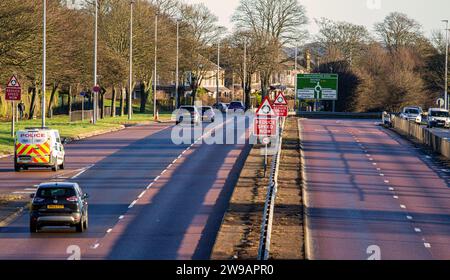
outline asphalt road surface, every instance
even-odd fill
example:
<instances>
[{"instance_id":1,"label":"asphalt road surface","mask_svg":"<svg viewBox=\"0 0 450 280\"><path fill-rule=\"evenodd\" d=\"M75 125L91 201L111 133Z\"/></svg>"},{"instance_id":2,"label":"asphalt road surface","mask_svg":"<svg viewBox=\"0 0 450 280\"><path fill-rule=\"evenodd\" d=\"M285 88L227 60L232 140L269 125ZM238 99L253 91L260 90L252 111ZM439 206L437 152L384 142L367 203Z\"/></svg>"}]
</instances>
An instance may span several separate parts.
<instances>
[{"instance_id":1,"label":"asphalt road surface","mask_svg":"<svg viewBox=\"0 0 450 280\"><path fill-rule=\"evenodd\" d=\"M310 259L345 260L384 259L405 259L409 260L450 259L450 204L449 173L435 161L395 134L375 125L374 121L354 120L301 120L306 187L305 202L307 209L307 254Z\"/></svg>"},{"instance_id":2,"label":"asphalt road surface","mask_svg":"<svg viewBox=\"0 0 450 280\"><path fill-rule=\"evenodd\" d=\"M34 170L17 173L13 172L12 158L0 159L0 193L26 193L33 192L33 186L46 181L63 181L78 182L89 195L89 230L81 234L65 228L45 228L41 233L29 234L29 214L25 213L8 226L0 229L0 259L68 259L72 258L95 259L149 260L154 259L208 259L235 183L249 148L248 144L208 145L202 143L175 145L171 139L172 126L165 124L150 125L134 127L121 131L80 141L66 146L67 169L56 173L45 170ZM206 131L212 131L209 123L196 128L195 140L199 138L209 139L213 136L209 132L202 133L202 128L209 127ZM227 120L227 122L214 124L218 129L236 121ZM248 137L244 131L240 137Z\"/></svg>"}]
</instances>

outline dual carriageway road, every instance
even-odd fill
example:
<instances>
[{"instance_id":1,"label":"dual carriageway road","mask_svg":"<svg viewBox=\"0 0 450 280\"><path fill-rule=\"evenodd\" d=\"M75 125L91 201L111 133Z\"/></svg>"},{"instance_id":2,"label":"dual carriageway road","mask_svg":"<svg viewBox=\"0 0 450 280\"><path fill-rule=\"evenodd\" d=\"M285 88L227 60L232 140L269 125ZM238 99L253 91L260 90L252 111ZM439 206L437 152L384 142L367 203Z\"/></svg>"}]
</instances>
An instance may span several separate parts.
<instances>
[{"instance_id":1,"label":"dual carriageway road","mask_svg":"<svg viewBox=\"0 0 450 280\"><path fill-rule=\"evenodd\" d=\"M155 124L129 128L125 130L77 142L67 145L67 169L56 173L39 170L17 173L13 172L11 158L0 160L0 188L2 193L32 190L32 186L47 181L58 180L77 181L90 196L90 227L87 232L80 234L62 229L50 229L38 234L30 234L28 230L28 215L24 214L9 225L0 229L0 259L67 259L67 247L75 245L81 248L81 259L208 259L230 196L250 146L246 144L220 145L207 145L199 143L191 145L174 145L171 139L171 124ZM397 135L376 125L373 120L323 120L303 119L299 121L303 149L304 167L303 171L306 220L306 248L309 259L367 259L373 256L382 259L450 259L450 204L449 173L431 158Z\"/></svg>"}]
</instances>

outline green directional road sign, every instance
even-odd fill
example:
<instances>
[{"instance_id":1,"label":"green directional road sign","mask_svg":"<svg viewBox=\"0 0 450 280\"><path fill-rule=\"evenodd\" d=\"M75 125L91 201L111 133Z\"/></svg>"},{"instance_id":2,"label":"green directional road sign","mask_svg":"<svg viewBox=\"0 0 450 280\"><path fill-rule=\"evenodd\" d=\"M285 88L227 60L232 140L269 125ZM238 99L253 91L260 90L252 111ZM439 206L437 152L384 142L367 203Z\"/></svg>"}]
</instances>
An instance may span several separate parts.
<instances>
[{"instance_id":1,"label":"green directional road sign","mask_svg":"<svg viewBox=\"0 0 450 280\"><path fill-rule=\"evenodd\" d=\"M338 74L297 74L297 95L299 99L308 99L331 100L338 100Z\"/></svg>"}]
</instances>

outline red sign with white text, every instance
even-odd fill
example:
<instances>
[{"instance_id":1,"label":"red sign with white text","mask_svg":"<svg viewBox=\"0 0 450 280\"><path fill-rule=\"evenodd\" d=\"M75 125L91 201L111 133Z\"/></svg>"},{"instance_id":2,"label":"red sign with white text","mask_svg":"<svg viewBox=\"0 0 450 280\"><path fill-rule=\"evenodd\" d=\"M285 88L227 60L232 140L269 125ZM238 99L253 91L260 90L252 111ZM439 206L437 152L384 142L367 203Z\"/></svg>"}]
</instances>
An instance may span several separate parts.
<instances>
[{"instance_id":1,"label":"red sign with white text","mask_svg":"<svg viewBox=\"0 0 450 280\"><path fill-rule=\"evenodd\" d=\"M5 100L10 101L17 101L21 100L21 87L16 77L14 76L12 76L9 81L6 88L5 93Z\"/></svg>"},{"instance_id":2,"label":"red sign with white text","mask_svg":"<svg viewBox=\"0 0 450 280\"><path fill-rule=\"evenodd\" d=\"M278 129L277 122L277 118L276 118L257 117L259 118L255 118L254 123L254 135L257 136L276 136L277 134L277 127Z\"/></svg>"}]
</instances>

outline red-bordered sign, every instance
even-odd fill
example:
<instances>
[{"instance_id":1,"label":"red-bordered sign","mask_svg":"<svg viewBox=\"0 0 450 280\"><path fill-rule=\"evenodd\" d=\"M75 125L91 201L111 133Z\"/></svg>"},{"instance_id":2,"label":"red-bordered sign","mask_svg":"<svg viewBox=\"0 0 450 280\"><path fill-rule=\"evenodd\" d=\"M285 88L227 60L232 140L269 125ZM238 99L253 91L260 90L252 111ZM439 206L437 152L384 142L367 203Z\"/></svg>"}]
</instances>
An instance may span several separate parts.
<instances>
[{"instance_id":1,"label":"red-bordered sign","mask_svg":"<svg viewBox=\"0 0 450 280\"><path fill-rule=\"evenodd\" d=\"M273 107L268 97L267 96L259 107L256 112L256 116L275 117L276 117L276 115L273 109Z\"/></svg>"},{"instance_id":2,"label":"red-bordered sign","mask_svg":"<svg viewBox=\"0 0 450 280\"><path fill-rule=\"evenodd\" d=\"M288 104L286 99L283 93L281 92L276 96L273 107L276 115L280 117L287 117L288 115Z\"/></svg>"},{"instance_id":3,"label":"red-bordered sign","mask_svg":"<svg viewBox=\"0 0 450 280\"><path fill-rule=\"evenodd\" d=\"M272 105L268 97L266 97L256 112L256 117L254 120L254 136L277 136L277 120L278 120Z\"/></svg>"},{"instance_id":4,"label":"red-bordered sign","mask_svg":"<svg viewBox=\"0 0 450 280\"><path fill-rule=\"evenodd\" d=\"M17 101L21 100L21 88L20 84L15 75L13 75L10 79L6 87L5 92L5 100L10 101Z\"/></svg>"}]
</instances>

